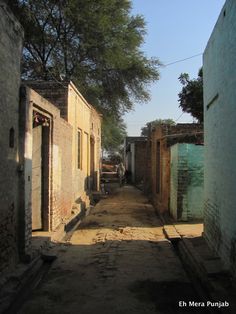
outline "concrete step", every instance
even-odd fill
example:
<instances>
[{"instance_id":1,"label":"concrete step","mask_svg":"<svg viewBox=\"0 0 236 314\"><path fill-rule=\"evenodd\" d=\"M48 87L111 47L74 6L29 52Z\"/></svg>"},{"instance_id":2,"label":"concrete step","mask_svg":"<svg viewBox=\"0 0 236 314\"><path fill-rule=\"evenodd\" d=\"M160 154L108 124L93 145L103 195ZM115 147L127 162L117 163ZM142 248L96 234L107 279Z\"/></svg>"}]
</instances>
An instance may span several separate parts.
<instances>
[{"instance_id":1,"label":"concrete step","mask_svg":"<svg viewBox=\"0 0 236 314\"><path fill-rule=\"evenodd\" d=\"M224 268L223 264L219 257L214 254L208 246L206 240L203 238L195 239L197 238L183 238L177 243L178 251L182 260L184 265L193 276L196 277L199 282L205 289L207 294L205 297L214 302L219 302L219 300L226 301L230 303L230 307L225 309L221 309L222 314L223 312L231 313L236 313L236 290L234 286L234 281L228 270ZM208 251L208 254L205 252Z\"/></svg>"},{"instance_id":2,"label":"concrete step","mask_svg":"<svg viewBox=\"0 0 236 314\"><path fill-rule=\"evenodd\" d=\"M167 238L168 239L171 241L177 241L181 239L181 237L173 225L164 225L163 228L163 232Z\"/></svg>"}]
</instances>

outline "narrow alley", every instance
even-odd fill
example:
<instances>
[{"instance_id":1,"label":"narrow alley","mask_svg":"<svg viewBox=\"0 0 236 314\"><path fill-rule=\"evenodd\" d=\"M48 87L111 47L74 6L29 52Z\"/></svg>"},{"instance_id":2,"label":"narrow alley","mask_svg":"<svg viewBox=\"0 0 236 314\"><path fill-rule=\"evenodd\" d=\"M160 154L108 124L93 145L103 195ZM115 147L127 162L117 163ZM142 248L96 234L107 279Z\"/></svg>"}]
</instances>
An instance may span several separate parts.
<instances>
[{"instance_id":1,"label":"narrow alley","mask_svg":"<svg viewBox=\"0 0 236 314\"><path fill-rule=\"evenodd\" d=\"M236 0L201 1L76 0L60 1L39 0L35 1L11 0L0 0L0 201L0 314L175 314L206 313L211 314L236 313L236 178L235 156L236 152L236 109L235 105L236 91Z\"/></svg>"},{"instance_id":2,"label":"narrow alley","mask_svg":"<svg viewBox=\"0 0 236 314\"><path fill-rule=\"evenodd\" d=\"M116 190L113 194L102 200L95 206L87 217L72 235L68 243L56 245L55 249L58 257L40 284L33 292L18 313L25 314L79 313L83 314L100 313L136 313L185 313L199 311L199 308L184 309L178 306L179 301L199 301L185 272L182 265L171 244L165 237L163 233L161 220L157 217L152 206L139 190L128 185Z\"/></svg>"}]
</instances>

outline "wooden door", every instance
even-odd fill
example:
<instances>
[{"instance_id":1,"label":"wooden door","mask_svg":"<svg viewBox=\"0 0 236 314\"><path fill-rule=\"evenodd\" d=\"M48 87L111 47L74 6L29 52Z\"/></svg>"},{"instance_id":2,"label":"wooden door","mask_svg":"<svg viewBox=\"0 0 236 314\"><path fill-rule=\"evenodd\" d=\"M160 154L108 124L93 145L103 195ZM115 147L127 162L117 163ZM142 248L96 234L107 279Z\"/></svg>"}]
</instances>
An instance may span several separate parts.
<instances>
[{"instance_id":1,"label":"wooden door","mask_svg":"<svg viewBox=\"0 0 236 314\"><path fill-rule=\"evenodd\" d=\"M34 128L33 129L33 143L32 166L32 230L38 230L42 229L42 174L42 126L38 126Z\"/></svg>"}]
</instances>

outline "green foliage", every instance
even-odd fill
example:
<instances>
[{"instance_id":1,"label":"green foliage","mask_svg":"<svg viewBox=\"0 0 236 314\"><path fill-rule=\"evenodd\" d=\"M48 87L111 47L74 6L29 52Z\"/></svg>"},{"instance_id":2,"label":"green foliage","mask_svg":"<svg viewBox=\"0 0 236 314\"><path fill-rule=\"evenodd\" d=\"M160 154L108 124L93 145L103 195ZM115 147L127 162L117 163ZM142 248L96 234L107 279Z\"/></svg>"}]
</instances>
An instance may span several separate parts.
<instances>
[{"instance_id":1,"label":"green foliage","mask_svg":"<svg viewBox=\"0 0 236 314\"><path fill-rule=\"evenodd\" d=\"M156 59L148 59L140 49L144 41L145 29L144 19L141 15L131 16L131 0L8 0L9 5L23 26L25 33L25 38L23 54L23 79L64 80L72 80L86 99L104 115L103 130L103 147L108 150L118 148L125 132L125 127L121 119L122 115L133 108L135 102L144 102L149 99L148 84L159 79L158 67L161 63Z\"/></svg>"},{"instance_id":2,"label":"green foliage","mask_svg":"<svg viewBox=\"0 0 236 314\"><path fill-rule=\"evenodd\" d=\"M171 119L158 119L154 120L150 122L146 123L146 125L145 126L141 128L141 136L148 136L149 132L149 130L153 127L160 125L175 125L175 121Z\"/></svg>"},{"instance_id":3,"label":"green foliage","mask_svg":"<svg viewBox=\"0 0 236 314\"><path fill-rule=\"evenodd\" d=\"M182 73L179 78L180 83L183 85L182 91L178 94L179 98L178 100L180 104L179 106L183 111L189 113L200 122L203 122L203 71L201 67L198 74L198 78L190 80L188 74L186 73Z\"/></svg>"},{"instance_id":4,"label":"green foliage","mask_svg":"<svg viewBox=\"0 0 236 314\"><path fill-rule=\"evenodd\" d=\"M24 27L25 33L23 68L23 77L32 79L61 80L62 76L66 80L73 80L86 99L104 114L112 115L120 117L123 113L132 109L134 101L145 102L150 98L147 89L148 84L159 79L158 66L160 62L156 59L148 59L140 49L144 39L145 31L145 23L143 17L139 15L135 16L130 15L131 5L130 0L25 0L10 0L9 4Z\"/></svg>"},{"instance_id":5,"label":"green foliage","mask_svg":"<svg viewBox=\"0 0 236 314\"><path fill-rule=\"evenodd\" d=\"M124 139L127 135L126 130L126 126L122 119L116 119L112 116L106 116L103 121L102 134L102 148L108 152L112 153L117 152L119 152L120 148L124 142Z\"/></svg>"}]
</instances>

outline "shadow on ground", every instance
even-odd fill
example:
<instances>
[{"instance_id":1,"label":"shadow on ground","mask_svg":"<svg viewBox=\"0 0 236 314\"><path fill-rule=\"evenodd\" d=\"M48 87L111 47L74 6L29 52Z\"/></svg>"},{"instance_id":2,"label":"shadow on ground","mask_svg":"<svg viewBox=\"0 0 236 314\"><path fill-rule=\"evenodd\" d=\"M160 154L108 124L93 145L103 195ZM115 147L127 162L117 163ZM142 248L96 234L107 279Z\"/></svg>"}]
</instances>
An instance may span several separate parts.
<instances>
[{"instance_id":1,"label":"shadow on ground","mask_svg":"<svg viewBox=\"0 0 236 314\"><path fill-rule=\"evenodd\" d=\"M57 244L54 249L57 253L59 258L54 263L49 272L31 295L18 313L23 314L34 314L79 313L84 314L99 313L122 314L131 313L139 314L148 313L193 313L198 312L207 313L207 309L191 308L185 308L179 307L179 301L201 301L194 290L185 273L173 249L168 241L107 241L89 245L67 245Z\"/></svg>"},{"instance_id":2,"label":"shadow on ground","mask_svg":"<svg viewBox=\"0 0 236 314\"><path fill-rule=\"evenodd\" d=\"M43 277L38 285L31 284L28 288L31 292L21 309L23 298L15 302L14 311L7 313L34 314L89 314L93 313L126 314L154 314L195 313L193 312L208 313L208 308L180 307L178 302L183 301L187 303L191 301L200 302L201 300L190 281L176 252L170 241L166 239L163 233L161 220L157 216L154 209L142 192L128 185L121 188L115 186L106 199L102 199L91 211L70 237L69 243L53 243L50 253L58 256L57 260L53 263L49 271Z\"/></svg>"}]
</instances>

